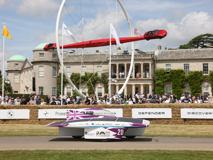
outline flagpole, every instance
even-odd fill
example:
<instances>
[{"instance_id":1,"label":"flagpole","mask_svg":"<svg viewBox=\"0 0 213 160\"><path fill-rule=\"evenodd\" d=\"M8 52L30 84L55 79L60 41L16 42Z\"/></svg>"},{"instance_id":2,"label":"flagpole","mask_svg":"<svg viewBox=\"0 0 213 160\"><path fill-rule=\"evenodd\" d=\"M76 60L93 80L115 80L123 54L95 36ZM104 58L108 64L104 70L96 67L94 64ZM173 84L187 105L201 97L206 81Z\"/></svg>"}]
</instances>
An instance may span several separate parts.
<instances>
[{"instance_id":1,"label":"flagpole","mask_svg":"<svg viewBox=\"0 0 213 160\"><path fill-rule=\"evenodd\" d=\"M111 48L111 27L110 29L110 46L109 59L109 84L108 88L109 92L108 90L109 98L111 98L111 51L112 53Z\"/></svg>"},{"instance_id":2,"label":"flagpole","mask_svg":"<svg viewBox=\"0 0 213 160\"><path fill-rule=\"evenodd\" d=\"M5 38L3 35L3 49L2 62L2 102L4 99L4 56L5 52L4 54L5 50Z\"/></svg>"},{"instance_id":3,"label":"flagpole","mask_svg":"<svg viewBox=\"0 0 213 160\"><path fill-rule=\"evenodd\" d=\"M62 65L64 65L63 58L63 40L64 28L64 24L63 26L64 22L62 25L62 55L61 53L62 59L61 57L62 61L61 74L61 105L63 104L62 100L63 102L62 96L63 98L63 70L64 66Z\"/></svg>"}]
</instances>

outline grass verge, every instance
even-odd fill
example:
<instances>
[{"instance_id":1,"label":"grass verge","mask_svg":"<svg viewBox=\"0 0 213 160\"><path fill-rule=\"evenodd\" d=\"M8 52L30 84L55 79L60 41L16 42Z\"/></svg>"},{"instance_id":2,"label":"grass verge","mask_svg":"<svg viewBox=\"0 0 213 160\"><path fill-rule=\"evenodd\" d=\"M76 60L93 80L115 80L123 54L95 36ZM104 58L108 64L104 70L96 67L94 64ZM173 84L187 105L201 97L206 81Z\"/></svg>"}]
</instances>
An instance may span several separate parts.
<instances>
[{"instance_id":1,"label":"grass verge","mask_svg":"<svg viewBox=\"0 0 213 160\"><path fill-rule=\"evenodd\" d=\"M153 124L145 130L144 136L162 136L169 137L167 136L178 137L213 137L213 127L210 125L169 125ZM58 134L58 128L56 127L45 127L44 125L40 125L20 124L0 124L0 136L57 136Z\"/></svg>"},{"instance_id":2,"label":"grass verge","mask_svg":"<svg viewBox=\"0 0 213 160\"><path fill-rule=\"evenodd\" d=\"M36 160L40 159L45 160L86 160L84 159L91 160L116 160L120 159L125 160L179 160L207 160L212 159L213 155L213 152L207 151L153 151L25 151L21 150L19 151L0 151L0 159L4 160Z\"/></svg>"}]
</instances>

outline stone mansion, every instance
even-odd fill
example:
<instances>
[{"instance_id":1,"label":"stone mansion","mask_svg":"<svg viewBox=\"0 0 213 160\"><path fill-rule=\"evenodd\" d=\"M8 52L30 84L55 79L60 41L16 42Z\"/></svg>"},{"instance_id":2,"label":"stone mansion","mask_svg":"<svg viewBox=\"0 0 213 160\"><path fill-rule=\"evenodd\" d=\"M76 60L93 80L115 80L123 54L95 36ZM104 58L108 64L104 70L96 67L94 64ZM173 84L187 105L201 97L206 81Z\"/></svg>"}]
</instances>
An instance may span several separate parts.
<instances>
[{"instance_id":1,"label":"stone mansion","mask_svg":"<svg viewBox=\"0 0 213 160\"><path fill-rule=\"evenodd\" d=\"M123 95L133 95L136 93L153 94L154 86L154 75L156 69L164 69L168 71L171 69L183 69L187 75L191 71L202 71L204 75L209 73L212 69L213 72L213 49L191 49L169 50L161 50L145 52L136 49L135 54L133 70L131 77L124 91ZM31 59L26 58L21 55L15 55L9 58L7 62L8 63L7 70L7 78L10 82L14 93L29 94L33 93L37 94L52 95L56 95L57 91L57 76L60 71L60 67L56 50L52 50L46 51L42 49L47 43L42 43L33 50L33 58ZM67 73L69 76L73 73L77 73L84 74L85 72L96 73L96 72L100 75L102 73L108 72L109 62L109 54L97 51L94 53L87 53L82 55L81 53L65 53L63 60ZM121 52L113 55L112 56L112 83L111 81L112 94L115 94L122 86L127 76L130 66L131 54L127 51ZM98 96L104 96L104 85L99 83L94 86L95 94ZM205 81L202 85L202 93L212 95L211 90L211 85ZM72 95L72 89L70 85L66 85L64 89L64 95ZM169 94L172 93L172 89L171 84L165 84L165 94ZM87 93L87 87L83 86L78 86L83 93ZM186 93L190 93L190 87L186 84L184 91Z\"/></svg>"}]
</instances>

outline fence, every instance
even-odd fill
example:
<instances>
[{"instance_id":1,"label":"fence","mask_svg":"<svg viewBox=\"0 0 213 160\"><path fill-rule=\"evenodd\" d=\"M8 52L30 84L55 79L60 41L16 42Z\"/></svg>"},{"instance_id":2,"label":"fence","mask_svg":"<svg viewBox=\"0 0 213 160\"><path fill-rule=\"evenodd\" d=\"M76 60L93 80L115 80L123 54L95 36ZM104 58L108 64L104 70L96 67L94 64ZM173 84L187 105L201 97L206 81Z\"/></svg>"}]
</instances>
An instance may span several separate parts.
<instances>
[{"instance_id":1,"label":"fence","mask_svg":"<svg viewBox=\"0 0 213 160\"><path fill-rule=\"evenodd\" d=\"M114 111L117 115L125 117L139 118L143 118L151 121L151 124L190 124L209 125L213 125L213 104L145 104L139 105L97 105L93 106L83 105L75 105L57 106L53 106L23 105L0 105L0 124L40 124L44 125L54 121L62 120L66 119L66 109L74 109L95 107L107 109Z\"/></svg>"}]
</instances>

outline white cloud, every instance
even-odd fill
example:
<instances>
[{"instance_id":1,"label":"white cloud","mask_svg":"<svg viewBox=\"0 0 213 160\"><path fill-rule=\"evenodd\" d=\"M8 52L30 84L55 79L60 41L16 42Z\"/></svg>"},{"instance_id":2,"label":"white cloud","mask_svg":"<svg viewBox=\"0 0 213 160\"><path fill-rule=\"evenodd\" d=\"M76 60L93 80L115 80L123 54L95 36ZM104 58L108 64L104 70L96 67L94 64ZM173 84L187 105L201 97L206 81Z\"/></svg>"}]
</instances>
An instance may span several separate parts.
<instances>
[{"instance_id":1,"label":"white cloud","mask_svg":"<svg viewBox=\"0 0 213 160\"><path fill-rule=\"evenodd\" d=\"M53 0L22 0L20 4L17 9L18 13L24 14L28 16L41 17L43 18L51 16L55 16L57 14L58 6L59 8L59 3L57 1Z\"/></svg>"},{"instance_id":2,"label":"white cloud","mask_svg":"<svg viewBox=\"0 0 213 160\"><path fill-rule=\"evenodd\" d=\"M115 26L119 36L119 29L125 21L125 17L121 14L123 13L116 13L108 10L106 11L102 11L102 12L97 14L97 16L93 19L84 19L84 21L83 26L80 21L79 19L79 24L77 24L73 26L70 27L68 26L69 29L75 36L79 41L92 40L94 39L109 38L109 24L111 23ZM50 33L42 35L38 38L43 42L55 42L55 31L54 33ZM70 41L71 39L65 37L65 43L70 43ZM121 18L115 18L115 14L119 14L117 15Z\"/></svg>"},{"instance_id":3,"label":"white cloud","mask_svg":"<svg viewBox=\"0 0 213 160\"><path fill-rule=\"evenodd\" d=\"M6 1L7 0L0 0L0 7L4 5Z\"/></svg>"},{"instance_id":4,"label":"white cloud","mask_svg":"<svg viewBox=\"0 0 213 160\"><path fill-rule=\"evenodd\" d=\"M17 2L18 4L20 0L0 0L0 8L6 9L10 9L9 10L14 8L15 4L17 5Z\"/></svg>"},{"instance_id":5,"label":"white cloud","mask_svg":"<svg viewBox=\"0 0 213 160\"><path fill-rule=\"evenodd\" d=\"M143 33L150 30L159 29L163 29L167 30L168 34L164 39L160 40L140 41L135 43L136 47L134 48L139 48L143 50L151 50L155 49L159 45L166 46L170 48L178 47L178 46L186 43L194 37L200 34L213 33L213 15L209 15L208 13L204 12L192 12L185 15L178 21L174 22L169 20L165 18L161 19L156 19L140 20L136 22L135 26ZM103 38L109 38L109 25L111 22L115 26L119 36L121 36L120 32L121 33L124 25L128 26L125 23L125 19L121 12L119 13L121 18L113 18L115 13L108 10L98 14L94 19L85 19L83 26L79 27L79 24L69 27L69 28L79 41L82 41ZM55 33L45 34L40 36L39 39L42 42L55 42ZM65 43L67 44L71 42L71 39L65 37ZM128 44L122 45L123 50L125 47L130 49ZM124 34L128 36L128 33Z\"/></svg>"},{"instance_id":6,"label":"white cloud","mask_svg":"<svg viewBox=\"0 0 213 160\"><path fill-rule=\"evenodd\" d=\"M73 31L77 33L81 33L78 36L79 39L89 40L97 38L104 38L109 37L109 26L111 22L116 28L117 32L119 32L119 29L123 23L125 19L121 12L119 13L118 17L120 17L121 18L117 18L115 17L116 13L112 11L108 10L101 13L98 13L95 19L86 19L83 28L79 28L77 24L77 26L74 26Z\"/></svg>"},{"instance_id":7,"label":"white cloud","mask_svg":"<svg viewBox=\"0 0 213 160\"><path fill-rule=\"evenodd\" d=\"M168 20L164 19L151 19L143 21L138 21L137 20L136 25L138 29L144 32L149 30L158 29L166 29L168 33L167 37L166 38L159 41L155 40L144 43L147 45L153 45L157 46L159 44L163 44L168 46L169 47L177 47L182 44L186 43L194 37L201 34L209 33L213 33L213 15L209 15L208 13L204 12L191 12L183 17L179 22L169 22Z\"/></svg>"}]
</instances>

